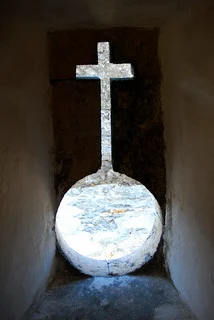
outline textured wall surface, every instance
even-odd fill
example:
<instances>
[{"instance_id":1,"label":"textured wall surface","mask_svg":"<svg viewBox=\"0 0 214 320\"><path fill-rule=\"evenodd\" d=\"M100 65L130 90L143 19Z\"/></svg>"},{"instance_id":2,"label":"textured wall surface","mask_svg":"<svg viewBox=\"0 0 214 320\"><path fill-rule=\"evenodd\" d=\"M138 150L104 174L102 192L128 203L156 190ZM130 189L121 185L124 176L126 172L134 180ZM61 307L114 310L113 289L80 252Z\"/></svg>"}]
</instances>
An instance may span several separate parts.
<instances>
[{"instance_id":1,"label":"textured wall surface","mask_svg":"<svg viewBox=\"0 0 214 320\"><path fill-rule=\"evenodd\" d=\"M51 272L55 250L55 238L52 229L54 223L53 219L54 201L53 181L51 175L52 157L51 153L52 139L52 133L50 113L48 109L49 99L49 91L46 46L46 37L45 33L35 30L29 25L23 27L15 25L11 28L1 29L0 72L0 172L0 298L0 318L6 320L15 320L19 319L32 302L35 296L44 286Z\"/></svg>"},{"instance_id":2,"label":"textured wall surface","mask_svg":"<svg viewBox=\"0 0 214 320\"><path fill-rule=\"evenodd\" d=\"M211 8L205 12L196 14L178 22L166 26L162 33L161 40L161 53L164 78L163 85L163 100L166 146L167 190L167 258L172 279L179 290L200 320L212 320L214 312L213 298L214 294L214 257L213 253L214 239L214 218L213 195L214 173L214 68L213 60L214 52L214 12Z\"/></svg>"}]
</instances>

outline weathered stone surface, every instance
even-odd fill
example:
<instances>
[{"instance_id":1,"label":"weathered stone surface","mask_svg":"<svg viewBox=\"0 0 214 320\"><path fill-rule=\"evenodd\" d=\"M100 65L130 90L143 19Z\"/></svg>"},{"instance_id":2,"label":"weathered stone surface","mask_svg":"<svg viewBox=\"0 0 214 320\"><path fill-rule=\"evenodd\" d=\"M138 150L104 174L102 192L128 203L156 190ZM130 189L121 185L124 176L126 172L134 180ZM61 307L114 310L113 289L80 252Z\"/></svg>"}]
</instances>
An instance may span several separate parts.
<instances>
[{"instance_id":1,"label":"weathered stone surface","mask_svg":"<svg viewBox=\"0 0 214 320\"><path fill-rule=\"evenodd\" d=\"M123 174L121 174L110 169L111 170L106 170L105 166L95 173L85 177L77 182L78 183L75 183L73 187L77 188L84 187L88 187L97 185L108 184L112 184L128 186L135 185L142 185L137 181Z\"/></svg>"},{"instance_id":2,"label":"weathered stone surface","mask_svg":"<svg viewBox=\"0 0 214 320\"><path fill-rule=\"evenodd\" d=\"M78 182L67 192L62 201L57 212L56 225L57 238L66 258L75 266L85 273L92 275L123 274L131 272L140 267L151 259L158 246L162 232L162 216L158 205L155 199L152 195L144 186L125 176L114 172L111 170L108 172L101 170L95 174L86 178Z\"/></svg>"}]
</instances>

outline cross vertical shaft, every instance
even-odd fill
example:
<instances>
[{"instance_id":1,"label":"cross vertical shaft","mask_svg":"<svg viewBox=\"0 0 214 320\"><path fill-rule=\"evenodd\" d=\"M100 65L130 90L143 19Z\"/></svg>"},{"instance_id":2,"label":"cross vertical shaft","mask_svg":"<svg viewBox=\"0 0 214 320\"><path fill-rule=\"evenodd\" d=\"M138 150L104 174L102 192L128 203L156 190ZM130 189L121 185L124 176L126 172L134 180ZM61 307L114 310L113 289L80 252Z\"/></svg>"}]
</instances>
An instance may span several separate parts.
<instances>
[{"instance_id":1,"label":"cross vertical shaft","mask_svg":"<svg viewBox=\"0 0 214 320\"><path fill-rule=\"evenodd\" d=\"M110 84L110 80L108 79L103 79L105 80L101 80L100 87L101 85L101 147L102 163L102 167L104 167L108 166L108 169L112 169L112 156L111 135L111 105Z\"/></svg>"},{"instance_id":2,"label":"cross vertical shaft","mask_svg":"<svg viewBox=\"0 0 214 320\"><path fill-rule=\"evenodd\" d=\"M131 64L114 64L110 62L110 51L108 42L100 42L97 47L98 57L98 65L76 65L76 77L84 79L89 78L93 79L98 78L100 79L101 95L101 146L102 164L102 168L107 169L107 170L112 169L112 158L111 143L112 145L111 136L111 80L121 79L122 80L133 78L133 74L131 68Z\"/></svg>"}]
</instances>

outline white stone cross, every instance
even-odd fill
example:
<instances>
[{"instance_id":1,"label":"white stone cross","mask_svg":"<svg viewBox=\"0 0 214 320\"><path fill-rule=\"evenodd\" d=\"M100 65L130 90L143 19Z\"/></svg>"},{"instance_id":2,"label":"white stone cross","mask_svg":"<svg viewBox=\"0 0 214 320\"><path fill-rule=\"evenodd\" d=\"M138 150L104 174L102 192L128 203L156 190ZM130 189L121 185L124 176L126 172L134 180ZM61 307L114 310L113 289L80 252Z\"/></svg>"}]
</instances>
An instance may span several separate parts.
<instances>
[{"instance_id":1,"label":"white stone cross","mask_svg":"<svg viewBox=\"0 0 214 320\"><path fill-rule=\"evenodd\" d=\"M76 65L76 78L92 78L100 78L101 94L101 146L102 164L102 168L112 169L111 137L111 89L110 84L111 80L124 79L122 80L133 78L134 76L132 71L131 64L114 64L110 62L110 51L108 42L101 42L97 44L98 60L98 65Z\"/></svg>"}]
</instances>

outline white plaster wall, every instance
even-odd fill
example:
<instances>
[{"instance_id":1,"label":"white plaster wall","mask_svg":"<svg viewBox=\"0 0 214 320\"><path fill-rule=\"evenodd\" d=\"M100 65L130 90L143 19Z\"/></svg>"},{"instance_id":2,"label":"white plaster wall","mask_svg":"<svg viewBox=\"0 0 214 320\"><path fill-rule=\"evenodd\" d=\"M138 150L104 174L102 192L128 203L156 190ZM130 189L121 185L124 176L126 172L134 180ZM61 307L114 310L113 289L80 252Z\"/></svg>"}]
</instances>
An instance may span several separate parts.
<instances>
[{"instance_id":1,"label":"white plaster wall","mask_svg":"<svg viewBox=\"0 0 214 320\"><path fill-rule=\"evenodd\" d=\"M54 201L52 174L52 128L49 107L49 92L46 45L46 34L38 29L34 29L31 25L12 24L13 26L1 26L0 33L0 172L0 319L5 320L18 320L33 301L35 295L41 291L51 273L53 265L55 249L55 237L52 229L53 223L53 199Z\"/></svg>"},{"instance_id":2,"label":"white plaster wall","mask_svg":"<svg viewBox=\"0 0 214 320\"><path fill-rule=\"evenodd\" d=\"M214 319L214 205L214 10L210 7L205 12L190 12L185 18L173 23L168 23L162 30L160 41L160 51L163 73L163 81L162 92L165 128L166 150L167 187L167 212L166 237L167 245L166 249L168 265L173 282L197 316L201 320L210 320Z\"/></svg>"}]
</instances>

